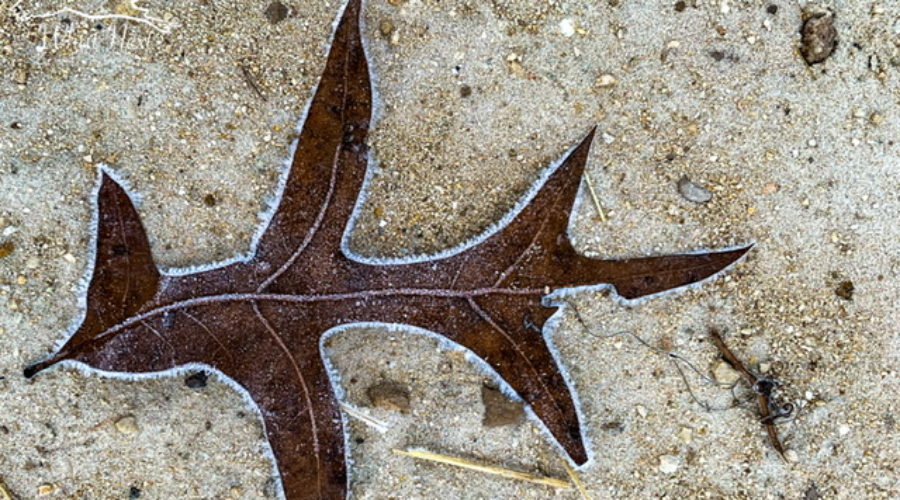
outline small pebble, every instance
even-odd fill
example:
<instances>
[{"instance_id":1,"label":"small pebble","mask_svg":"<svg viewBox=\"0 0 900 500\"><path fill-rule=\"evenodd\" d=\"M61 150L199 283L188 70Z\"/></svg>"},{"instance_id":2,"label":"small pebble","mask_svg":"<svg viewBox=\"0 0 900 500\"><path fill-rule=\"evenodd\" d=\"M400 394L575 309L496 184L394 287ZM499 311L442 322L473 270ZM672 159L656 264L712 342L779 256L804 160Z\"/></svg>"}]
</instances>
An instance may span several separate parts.
<instances>
[{"instance_id":1,"label":"small pebble","mask_svg":"<svg viewBox=\"0 0 900 500\"><path fill-rule=\"evenodd\" d=\"M129 499L131 500L135 500L141 497L142 493L141 489L135 486L131 486L129 490Z\"/></svg>"},{"instance_id":2,"label":"small pebble","mask_svg":"<svg viewBox=\"0 0 900 500\"><path fill-rule=\"evenodd\" d=\"M679 439L685 444L690 444L692 441L692 429L688 427L682 427L678 434Z\"/></svg>"},{"instance_id":3,"label":"small pebble","mask_svg":"<svg viewBox=\"0 0 900 500\"><path fill-rule=\"evenodd\" d=\"M393 33L395 28L393 22L389 20L382 20L379 24L379 31L382 36L386 38L390 38Z\"/></svg>"},{"instance_id":4,"label":"small pebble","mask_svg":"<svg viewBox=\"0 0 900 500\"><path fill-rule=\"evenodd\" d=\"M637 405L636 408L637 413L643 418L647 417L648 413L647 408L642 405Z\"/></svg>"},{"instance_id":5,"label":"small pebble","mask_svg":"<svg viewBox=\"0 0 900 500\"><path fill-rule=\"evenodd\" d=\"M561 21L559 25L559 29L561 34L566 37L572 37L575 33L575 27L573 22L571 18L566 18Z\"/></svg>"},{"instance_id":6,"label":"small pebble","mask_svg":"<svg viewBox=\"0 0 900 500\"><path fill-rule=\"evenodd\" d=\"M767 195L777 193L780 189L780 185L776 183L768 183L764 185L762 192Z\"/></svg>"},{"instance_id":7,"label":"small pebble","mask_svg":"<svg viewBox=\"0 0 900 500\"><path fill-rule=\"evenodd\" d=\"M816 483L811 483L804 493L803 500L820 500L823 498L817 487Z\"/></svg>"},{"instance_id":8,"label":"small pebble","mask_svg":"<svg viewBox=\"0 0 900 500\"><path fill-rule=\"evenodd\" d=\"M785 459L789 462L795 463L799 461L799 456L796 451L790 449L786 451L784 455Z\"/></svg>"},{"instance_id":9,"label":"small pebble","mask_svg":"<svg viewBox=\"0 0 900 500\"><path fill-rule=\"evenodd\" d=\"M279 1L276 0L270 3L265 10L264 13L270 24L276 24L284 20L287 16L289 11L287 7Z\"/></svg>"},{"instance_id":10,"label":"small pebble","mask_svg":"<svg viewBox=\"0 0 900 500\"><path fill-rule=\"evenodd\" d=\"M52 483L44 483L39 485L36 493L40 496L49 495L55 493L57 489L56 485Z\"/></svg>"},{"instance_id":11,"label":"small pebble","mask_svg":"<svg viewBox=\"0 0 900 500\"><path fill-rule=\"evenodd\" d=\"M481 393L484 409L484 413L482 423L483 427L494 427L512 425L516 425L522 422L524 418L524 411L522 403L510 400L497 388L483 385Z\"/></svg>"},{"instance_id":12,"label":"small pebble","mask_svg":"<svg viewBox=\"0 0 900 500\"><path fill-rule=\"evenodd\" d=\"M410 408L410 397L409 390L405 385L398 382L390 381L385 380L369 387L366 392L373 406L396 411L407 412Z\"/></svg>"},{"instance_id":13,"label":"small pebble","mask_svg":"<svg viewBox=\"0 0 900 500\"><path fill-rule=\"evenodd\" d=\"M12 242L5 242L0 245L0 258L8 257L13 252L15 248L15 244Z\"/></svg>"},{"instance_id":14,"label":"small pebble","mask_svg":"<svg viewBox=\"0 0 900 500\"><path fill-rule=\"evenodd\" d=\"M850 427L846 425L840 425L838 429L838 434L841 436L845 436L850 433Z\"/></svg>"},{"instance_id":15,"label":"small pebble","mask_svg":"<svg viewBox=\"0 0 900 500\"><path fill-rule=\"evenodd\" d=\"M114 424L116 428L120 433L125 434L133 434L138 433L139 429L136 418L132 415L128 415L120 418Z\"/></svg>"},{"instance_id":16,"label":"small pebble","mask_svg":"<svg viewBox=\"0 0 900 500\"><path fill-rule=\"evenodd\" d=\"M601 88L609 88L615 86L617 82L617 80L613 75L606 73L599 75L596 81L596 85Z\"/></svg>"},{"instance_id":17,"label":"small pebble","mask_svg":"<svg viewBox=\"0 0 900 500\"><path fill-rule=\"evenodd\" d=\"M742 375L724 360L720 360L713 368L713 374L717 382L730 385L736 383Z\"/></svg>"},{"instance_id":18,"label":"small pebble","mask_svg":"<svg viewBox=\"0 0 900 500\"><path fill-rule=\"evenodd\" d=\"M801 42L800 51L806 62L810 65L821 63L833 53L837 43L837 32L834 26L834 15L830 12L825 13L819 12L809 16L803 24L801 28Z\"/></svg>"},{"instance_id":19,"label":"small pebble","mask_svg":"<svg viewBox=\"0 0 900 500\"><path fill-rule=\"evenodd\" d=\"M700 204L709 202L712 198L712 193L704 187L693 182L686 176L682 176L678 181L677 185L679 192L683 198L694 203Z\"/></svg>"},{"instance_id":20,"label":"small pebble","mask_svg":"<svg viewBox=\"0 0 900 500\"><path fill-rule=\"evenodd\" d=\"M853 298L854 290L855 289L854 285L852 281L846 280L839 283L835 290L835 294L839 297L850 302Z\"/></svg>"},{"instance_id":21,"label":"small pebble","mask_svg":"<svg viewBox=\"0 0 900 500\"><path fill-rule=\"evenodd\" d=\"M26 85L28 81L29 76L29 72L28 68L24 67L18 67L13 70L13 79L16 84L21 85Z\"/></svg>"},{"instance_id":22,"label":"small pebble","mask_svg":"<svg viewBox=\"0 0 900 500\"><path fill-rule=\"evenodd\" d=\"M186 386L192 389L200 389L206 387L208 378L208 374L204 371L198 371L186 377L184 381Z\"/></svg>"},{"instance_id":23,"label":"small pebble","mask_svg":"<svg viewBox=\"0 0 900 500\"><path fill-rule=\"evenodd\" d=\"M673 455L661 455L659 458L659 465L658 467L659 471L665 474L672 474L676 472L680 466L680 457Z\"/></svg>"},{"instance_id":24,"label":"small pebble","mask_svg":"<svg viewBox=\"0 0 900 500\"><path fill-rule=\"evenodd\" d=\"M67 263L71 264L75 264L76 263L76 259L71 253L67 253L62 256L62 257Z\"/></svg>"}]
</instances>

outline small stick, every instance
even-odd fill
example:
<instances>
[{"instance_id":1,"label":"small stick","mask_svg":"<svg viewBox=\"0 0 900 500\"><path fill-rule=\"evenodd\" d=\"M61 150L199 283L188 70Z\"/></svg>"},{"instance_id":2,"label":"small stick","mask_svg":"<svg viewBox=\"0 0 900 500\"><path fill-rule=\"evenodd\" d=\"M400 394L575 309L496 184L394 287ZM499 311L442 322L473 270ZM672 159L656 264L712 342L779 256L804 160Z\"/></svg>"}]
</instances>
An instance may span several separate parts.
<instances>
[{"instance_id":1,"label":"small stick","mask_svg":"<svg viewBox=\"0 0 900 500\"><path fill-rule=\"evenodd\" d=\"M570 477L584 500L592 500L586 489L586 488L577 473L570 465L566 459L562 459L563 464L566 471L569 476Z\"/></svg>"},{"instance_id":2,"label":"small stick","mask_svg":"<svg viewBox=\"0 0 900 500\"><path fill-rule=\"evenodd\" d=\"M347 404L340 403L340 407L351 416L361 421L367 425L377 430L381 433L385 433L388 429L388 425L385 423L367 414L362 411Z\"/></svg>"},{"instance_id":3,"label":"small stick","mask_svg":"<svg viewBox=\"0 0 900 500\"><path fill-rule=\"evenodd\" d=\"M255 82L249 70L243 65L239 65L245 80L254 92L265 102L267 102L267 98L263 94L260 89Z\"/></svg>"},{"instance_id":4,"label":"small stick","mask_svg":"<svg viewBox=\"0 0 900 500\"><path fill-rule=\"evenodd\" d=\"M785 458L785 450L778 436L773 416L771 414L769 404L770 394L769 390L759 390L759 386L760 378L747 369L745 366L726 345L720 333L715 329L710 329L710 335L713 342L716 346L725 360L745 377L750 385L757 393L757 401L760 417L765 427L771 443L783 458Z\"/></svg>"},{"instance_id":5,"label":"small stick","mask_svg":"<svg viewBox=\"0 0 900 500\"><path fill-rule=\"evenodd\" d=\"M584 175L590 194L601 222L606 223L607 219L605 213L601 204L598 196L594 188L590 175L585 171Z\"/></svg>"},{"instance_id":6,"label":"small stick","mask_svg":"<svg viewBox=\"0 0 900 500\"><path fill-rule=\"evenodd\" d=\"M5 484L1 479L0 481L0 500L15 500L15 498L12 494L8 489Z\"/></svg>"},{"instance_id":7,"label":"small stick","mask_svg":"<svg viewBox=\"0 0 900 500\"><path fill-rule=\"evenodd\" d=\"M571 488L571 484L565 481L553 478L537 476L522 472L503 468L491 465L478 463L464 458L448 456L421 450L408 450L392 449L393 453L455 466L467 469L474 470L507 478L520 480L557 488Z\"/></svg>"}]
</instances>

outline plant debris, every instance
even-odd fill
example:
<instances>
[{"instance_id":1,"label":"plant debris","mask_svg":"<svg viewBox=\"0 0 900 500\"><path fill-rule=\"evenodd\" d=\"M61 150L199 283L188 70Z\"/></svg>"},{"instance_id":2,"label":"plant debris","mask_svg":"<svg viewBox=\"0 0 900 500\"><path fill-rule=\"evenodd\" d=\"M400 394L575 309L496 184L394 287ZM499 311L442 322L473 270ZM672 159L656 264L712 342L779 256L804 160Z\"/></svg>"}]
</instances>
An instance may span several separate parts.
<instances>
[{"instance_id":1,"label":"plant debris","mask_svg":"<svg viewBox=\"0 0 900 500\"><path fill-rule=\"evenodd\" d=\"M569 483L559 479L539 476L491 465L476 462L465 458L449 456L422 450L408 450L392 449L393 453L455 466L496 475L506 478L515 479L557 488L568 489L573 486Z\"/></svg>"},{"instance_id":2,"label":"plant debris","mask_svg":"<svg viewBox=\"0 0 900 500\"><path fill-rule=\"evenodd\" d=\"M766 377L759 377L748 369L734 354L727 346L718 330L713 328L709 332L713 342L722 356L731 366L745 377L752 390L757 394L757 401L760 421L764 426L772 444L782 457L786 459L784 446L779 438L775 424L777 418L790 416L793 411L793 407L790 403L783 405L777 405L773 403L772 391L781 384L778 380Z\"/></svg>"}]
</instances>

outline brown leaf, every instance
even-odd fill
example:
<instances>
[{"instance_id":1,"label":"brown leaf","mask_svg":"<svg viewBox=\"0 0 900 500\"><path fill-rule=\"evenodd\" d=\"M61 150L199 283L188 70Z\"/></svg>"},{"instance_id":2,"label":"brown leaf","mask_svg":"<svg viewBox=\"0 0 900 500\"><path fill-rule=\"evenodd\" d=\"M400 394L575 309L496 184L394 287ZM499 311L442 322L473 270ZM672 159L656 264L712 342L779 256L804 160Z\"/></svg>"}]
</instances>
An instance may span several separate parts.
<instances>
[{"instance_id":1,"label":"brown leaf","mask_svg":"<svg viewBox=\"0 0 900 500\"><path fill-rule=\"evenodd\" d=\"M55 355L24 370L27 377L61 361L72 360L106 372L147 373L200 363L218 371L243 387L259 407L287 498L341 498L347 489L344 433L338 404L320 352L320 338L330 329L359 322L407 325L433 331L471 350L486 362L521 396L577 465L587 460L576 409L568 387L541 331L557 306L541 304L547 290L611 283L623 297L631 299L690 284L713 275L742 256L748 248L712 253L607 261L590 259L577 254L566 237L569 213L577 194L594 132L589 133L566 157L509 223L466 248L405 263L382 264L358 260L342 251L342 240L365 178L368 156L366 141L372 107L369 72L359 33L359 0L350 1L338 26L325 69L303 127L296 153L276 210L249 258L206 271L183 275L161 274L153 263L145 231L127 193L104 172L98 198L99 222L96 261L89 287L86 319Z\"/></svg>"}]
</instances>

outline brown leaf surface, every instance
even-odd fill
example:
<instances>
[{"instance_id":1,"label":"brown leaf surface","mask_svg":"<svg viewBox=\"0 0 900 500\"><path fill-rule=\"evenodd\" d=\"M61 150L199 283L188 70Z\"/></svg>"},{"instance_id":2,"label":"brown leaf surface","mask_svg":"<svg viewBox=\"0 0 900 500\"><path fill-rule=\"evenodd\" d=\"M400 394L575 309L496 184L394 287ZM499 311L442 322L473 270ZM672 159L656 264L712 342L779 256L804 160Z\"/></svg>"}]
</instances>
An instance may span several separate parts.
<instances>
[{"instance_id":1,"label":"brown leaf surface","mask_svg":"<svg viewBox=\"0 0 900 500\"><path fill-rule=\"evenodd\" d=\"M153 373L195 362L211 366L245 388L259 408L288 499L345 497L347 486L344 434L338 404L319 349L320 337L334 327L362 322L410 325L435 332L471 350L490 365L521 396L577 465L587 461L576 408L567 385L541 331L557 307L541 303L546 291L609 283L624 297L631 299L686 285L711 276L743 256L747 248L712 253L607 261L578 256L567 238L567 226L593 136L591 131L568 155L512 220L467 249L403 264L363 262L346 256L341 243L365 178L368 156L366 141L372 106L369 72L359 33L359 1L351 0L337 28L327 64L307 116L279 204L249 259L189 275L162 275L153 262L145 231L127 193L104 172L98 197L99 220L94 274L89 284L85 321L55 355L24 370L27 377L63 360L73 360L106 372Z\"/></svg>"}]
</instances>

